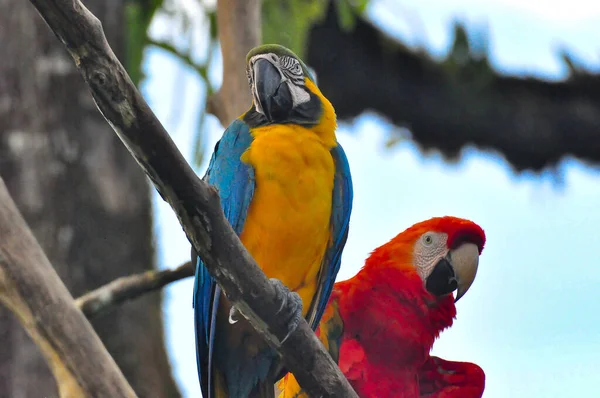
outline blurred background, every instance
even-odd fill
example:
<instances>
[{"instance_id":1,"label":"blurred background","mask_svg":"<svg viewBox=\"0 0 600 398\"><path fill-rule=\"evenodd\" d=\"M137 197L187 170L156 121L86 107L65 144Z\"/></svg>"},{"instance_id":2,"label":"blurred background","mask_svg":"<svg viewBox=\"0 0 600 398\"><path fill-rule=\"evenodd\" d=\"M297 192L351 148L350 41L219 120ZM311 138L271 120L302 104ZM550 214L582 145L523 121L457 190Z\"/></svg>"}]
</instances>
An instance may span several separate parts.
<instances>
[{"instance_id":1,"label":"blurred background","mask_svg":"<svg viewBox=\"0 0 600 398\"><path fill-rule=\"evenodd\" d=\"M338 138L347 152L354 180L355 198L350 231L338 280L348 279L358 271L369 252L415 222L435 216L450 215L472 219L484 228L488 239L475 283L459 304L456 323L435 344L433 353L446 359L476 362L486 371L486 398L593 396L600 362L600 254L600 3L586 1L466 0L264 0L262 6L262 40L292 47L315 71L322 91L334 103L339 119ZM66 52L28 2L0 0L0 173L45 251L75 297L118 277L154 268L171 268L189 260L189 243L169 206L159 197L102 118ZM84 3L102 20L109 42L187 159L203 176L212 150L224 129L217 118L205 112L206 99L222 85L223 68L217 33L216 0L88 0ZM140 397L199 397L193 335L192 280L188 278L96 318L92 323ZM0 308L0 397L58 397L46 365L12 316Z\"/></svg>"}]
</instances>

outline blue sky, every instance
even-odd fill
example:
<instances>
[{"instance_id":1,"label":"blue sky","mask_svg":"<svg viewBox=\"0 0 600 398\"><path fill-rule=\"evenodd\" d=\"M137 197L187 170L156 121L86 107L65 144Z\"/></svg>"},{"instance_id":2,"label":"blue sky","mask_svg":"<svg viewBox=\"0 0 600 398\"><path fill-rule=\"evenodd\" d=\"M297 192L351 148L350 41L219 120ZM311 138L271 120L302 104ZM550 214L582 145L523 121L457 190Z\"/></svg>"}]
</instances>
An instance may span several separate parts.
<instances>
[{"instance_id":1,"label":"blue sky","mask_svg":"<svg viewBox=\"0 0 600 398\"><path fill-rule=\"evenodd\" d=\"M600 301L596 290L600 283L599 249L600 201L600 169L585 166L570 158L562 163L556 175L548 172L538 176L527 173L515 175L504 160L496 154L467 148L459 164L447 164L437 155L422 156L410 142L403 142L390 151L382 147L390 127L383 119L371 114L360 117L353 125L342 124L337 134L349 157L355 188L355 201L350 232L338 281L355 275L369 252L412 224L432 216L451 215L472 219L484 228L488 238L475 284L459 303L456 324L437 341L433 353L447 359L477 362L487 373L485 398L589 396L597 387L595 381L600 364ZM455 17L466 21L474 28L486 26L490 35L492 64L502 73L529 74L557 80L567 72L555 52L561 45L573 50L575 56L596 70L600 69L600 5L581 0L559 1L478 0L372 0L368 15L391 34L411 44L423 46L439 57L448 49L450 26ZM201 84L196 75L159 50L149 50L146 59L147 78L143 92L185 156L190 160L198 113L204 102ZM166 288L164 309L169 351L176 378L185 397L199 397L194 350L190 279ZM155 194L159 267L173 267L189 259L189 244L170 208ZM207 148L211 148L224 130L211 115L207 120ZM153 28L157 36L166 31L169 25L160 20ZM218 62L212 72L218 83L221 71ZM439 191L452 193L442 198ZM197 172L204 174L205 164Z\"/></svg>"}]
</instances>

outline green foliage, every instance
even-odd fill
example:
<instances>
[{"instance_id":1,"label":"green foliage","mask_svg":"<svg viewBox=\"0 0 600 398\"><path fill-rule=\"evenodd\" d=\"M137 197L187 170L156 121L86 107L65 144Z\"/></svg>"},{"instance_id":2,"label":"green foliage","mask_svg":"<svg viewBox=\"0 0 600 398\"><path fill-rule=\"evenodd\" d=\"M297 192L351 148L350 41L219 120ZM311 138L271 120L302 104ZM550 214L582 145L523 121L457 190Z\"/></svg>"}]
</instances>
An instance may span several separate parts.
<instances>
[{"instance_id":1,"label":"green foliage","mask_svg":"<svg viewBox=\"0 0 600 398\"><path fill-rule=\"evenodd\" d=\"M304 54L309 30L313 23L320 20L324 17L328 1L324 0L289 0L285 1L277 0L264 0L262 13L263 23L263 42L280 44L290 49L302 58Z\"/></svg>"},{"instance_id":2,"label":"green foliage","mask_svg":"<svg viewBox=\"0 0 600 398\"><path fill-rule=\"evenodd\" d=\"M368 3L368 0L336 0L338 21L341 28L345 31L350 31L354 28L356 21L357 15L363 13Z\"/></svg>"},{"instance_id":3,"label":"green foliage","mask_svg":"<svg viewBox=\"0 0 600 398\"><path fill-rule=\"evenodd\" d=\"M489 34L485 26L478 29L471 29L470 33L463 23L456 21L454 24L454 38L452 46L446 58L441 64L443 69L455 84L457 88L469 86L478 89L485 89L493 81L495 74L489 62Z\"/></svg>"},{"instance_id":4,"label":"green foliage","mask_svg":"<svg viewBox=\"0 0 600 398\"><path fill-rule=\"evenodd\" d=\"M339 20L342 27L346 29L353 29L357 14L362 13L368 4L368 0L264 0L262 13L263 23L263 42L279 44L289 48L301 58L305 58L308 36L311 27L324 18L330 1L335 1Z\"/></svg>"},{"instance_id":5,"label":"green foliage","mask_svg":"<svg viewBox=\"0 0 600 398\"><path fill-rule=\"evenodd\" d=\"M156 12L163 5L163 0L128 0L125 6L126 38L126 50L125 67L133 82L137 87L143 78L142 68L143 54L147 41L148 28Z\"/></svg>"}]
</instances>

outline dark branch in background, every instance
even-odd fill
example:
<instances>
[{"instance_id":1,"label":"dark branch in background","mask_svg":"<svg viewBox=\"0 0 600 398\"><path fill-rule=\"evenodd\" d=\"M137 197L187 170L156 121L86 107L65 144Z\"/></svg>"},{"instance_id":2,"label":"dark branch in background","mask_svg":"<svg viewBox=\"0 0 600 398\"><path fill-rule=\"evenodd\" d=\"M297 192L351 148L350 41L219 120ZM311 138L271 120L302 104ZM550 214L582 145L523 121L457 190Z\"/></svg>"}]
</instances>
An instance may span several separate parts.
<instances>
[{"instance_id":1,"label":"dark branch in background","mask_svg":"<svg viewBox=\"0 0 600 398\"><path fill-rule=\"evenodd\" d=\"M426 53L408 49L396 40L386 37L375 27L359 17L354 30L347 32L340 28L332 0L327 16L323 22L313 27L309 38L307 63L316 70L321 90L332 102L340 119L352 119L367 110L372 110L384 116L396 125L409 128L416 143L424 150L439 149L447 158L455 158L465 145L472 145L480 149L498 151L518 171L529 169L536 171L555 166L565 156L573 156L585 162L597 165L600 161L600 76L575 71L568 80L561 82L549 82L533 79L499 76L484 58L477 59L471 51L464 60L450 58L440 62L433 61Z\"/></svg>"},{"instance_id":2,"label":"dark branch in background","mask_svg":"<svg viewBox=\"0 0 600 398\"><path fill-rule=\"evenodd\" d=\"M224 216L216 189L197 177L129 78L106 41L101 24L78 0L31 0L46 22L69 51L88 85L99 109L151 180L162 197L171 205L194 248L229 299L242 313L273 348L281 354L286 365L294 374L303 388L312 396L341 397L356 397L356 394L304 319L296 330L281 344L288 331L286 321L275 315L283 304L272 285L248 253ZM239 0L240 4L248 1Z\"/></svg>"},{"instance_id":3,"label":"dark branch in background","mask_svg":"<svg viewBox=\"0 0 600 398\"><path fill-rule=\"evenodd\" d=\"M237 117L249 109L251 100L245 68L247 52L261 43L261 0L217 0L217 18L218 34L223 56L223 84L219 91L208 98L206 111L216 116L223 126L227 126Z\"/></svg>"},{"instance_id":4,"label":"dark branch in background","mask_svg":"<svg viewBox=\"0 0 600 398\"><path fill-rule=\"evenodd\" d=\"M73 299L26 224L9 194L2 179L0 177L0 301L12 311L37 345L47 361L56 380L61 397L136 397L134 392L94 331L92 327L75 305Z\"/></svg>"},{"instance_id":5,"label":"dark branch in background","mask_svg":"<svg viewBox=\"0 0 600 398\"><path fill-rule=\"evenodd\" d=\"M194 275L195 268L192 265L190 261L175 269L158 271L147 271L143 273L119 278L76 299L76 304L89 319L126 301L134 299L142 295L162 288L168 284Z\"/></svg>"}]
</instances>

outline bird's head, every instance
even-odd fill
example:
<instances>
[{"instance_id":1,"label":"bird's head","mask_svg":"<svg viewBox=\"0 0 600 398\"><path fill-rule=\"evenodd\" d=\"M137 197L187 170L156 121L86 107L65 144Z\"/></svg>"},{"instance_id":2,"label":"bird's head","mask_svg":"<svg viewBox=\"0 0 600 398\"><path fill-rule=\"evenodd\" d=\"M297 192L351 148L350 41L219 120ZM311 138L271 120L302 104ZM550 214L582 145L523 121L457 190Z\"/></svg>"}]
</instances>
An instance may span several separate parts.
<instances>
[{"instance_id":1,"label":"bird's head","mask_svg":"<svg viewBox=\"0 0 600 398\"><path fill-rule=\"evenodd\" d=\"M384 246L386 255L392 263L400 267L417 273L423 282L425 290L436 296L444 296L457 290L455 302L459 300L469 289L475 278L481 253L486 240L484 231L480 226L468 220L448 216L433 218L416 224L401 233Z\"/></svg>"},{"instance_id":2,"label":"bird's head","mask_svg":"<svg viewBox=\"0 0 600 398\"><path fill-rule=\"evenodd\" d=\"M324 113L332 113L335 120L335 114L330 103L322 94L316 85L315 80L309 70L299 57L290 50L280 45L269 44L254 48L247 54L247 74L253 100L253 108L247 116L251 125L262 125L280 123L292 123L310 127L320 123Z\"/></svg>"}]
</instances>

